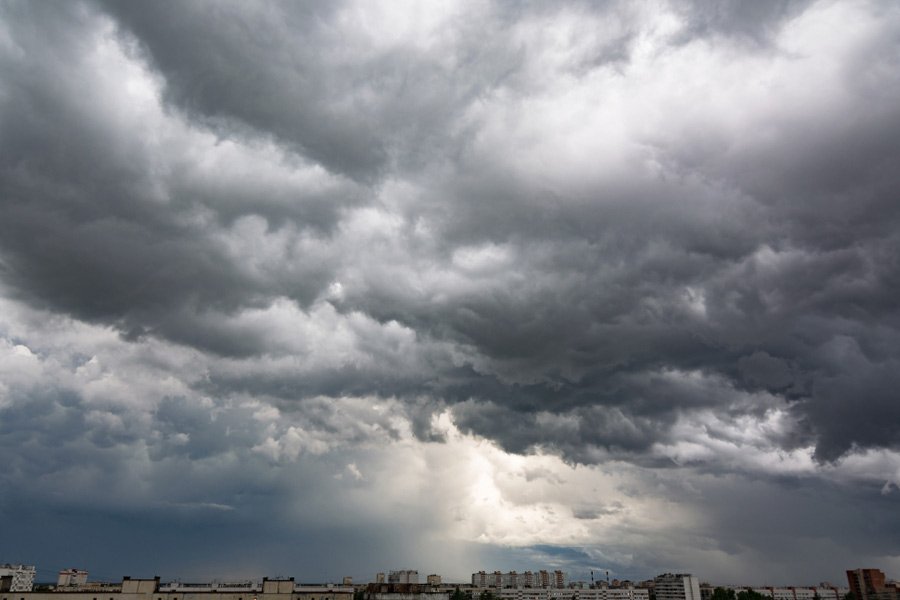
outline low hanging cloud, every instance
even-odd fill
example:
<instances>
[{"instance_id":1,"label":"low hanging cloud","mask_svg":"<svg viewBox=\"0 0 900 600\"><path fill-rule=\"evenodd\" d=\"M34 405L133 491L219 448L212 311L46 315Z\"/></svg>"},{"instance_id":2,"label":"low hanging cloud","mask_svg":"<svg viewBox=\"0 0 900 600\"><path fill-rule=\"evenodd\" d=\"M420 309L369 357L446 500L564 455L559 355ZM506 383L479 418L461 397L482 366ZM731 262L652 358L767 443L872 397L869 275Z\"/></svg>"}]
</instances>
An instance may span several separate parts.
<instances>
[{"instance_id":1,"label":"low hanging cloud","mask_svg":"<svg viewBox=\"0 0 900 600\"><path fill-rule=\"evenodd\" d=\"M0 7L0 284L2 288L0 430L9 465L0 510L108 510L149 524L166 516L251 528L264 513L278 514L318 543L359 545L339 566L349 570L378 536L402 546L397 505L431 525L392 560L440 559L425 542L447 543L456 575L490 566L474 559L531 567L541 559L585 572L599 561L627 574L705 564L718 578L769 573L791 580L766 551L778 536L778 558L792 556L800 540L821 546L828 569L840 571L852 556L892 565L900 467L900 324L896 299L900 285L900 68L900 11L888 3L787 2L658 4L573 2L554 5L192 2L132 4L86 1L63 3L9 2ZM390 464L416 478L447 477L431 487L404 481ZM865 506L876 527L838 514ZM832 577L810 562L796 568L806 577ZM654 525L658 514L677 514L685 526ZM333 568L308 547L309 568ZM260 556L281 556L278 541ZM459 492L456 504L435 500Z\"/></svg>"}]
</instances>

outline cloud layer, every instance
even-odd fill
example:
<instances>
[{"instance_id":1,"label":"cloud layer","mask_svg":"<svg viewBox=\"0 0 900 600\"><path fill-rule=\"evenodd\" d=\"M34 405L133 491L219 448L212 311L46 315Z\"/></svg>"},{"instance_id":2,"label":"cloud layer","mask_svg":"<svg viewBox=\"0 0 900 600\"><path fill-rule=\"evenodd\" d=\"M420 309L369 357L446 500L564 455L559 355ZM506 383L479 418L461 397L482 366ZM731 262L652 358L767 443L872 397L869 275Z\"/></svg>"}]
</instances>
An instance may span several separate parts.
<instances>
[{"instance_id":1,"label":"cloud layer","mask_svg":"<svg viewBox=\"0 0 900 600\"><path fill-rule=\"evenodd\" d=\"M228 561L250 575L274 568L313 578L410 566L460 577L477 568L561 566L581 575L594 566L641 578L674 567L709 577L815 583L859 562L897 569L900 483L900 202L900 11L889 3L773 2L751 3L377 4L367 3L4 3L0 23L0 444L9 467L0 477L0 509L24 538L69 523L72 534L97 536L89 548L2 545L25 560L73 563L82 551L99 569L155 567L179 574L209 573ZM114 541L144 531L150 550L125 558ZM182 551L152 560L169 532L183 531ZM246 538L262 548L251 558L241 557Z\"/></svg>"}]
</instances>

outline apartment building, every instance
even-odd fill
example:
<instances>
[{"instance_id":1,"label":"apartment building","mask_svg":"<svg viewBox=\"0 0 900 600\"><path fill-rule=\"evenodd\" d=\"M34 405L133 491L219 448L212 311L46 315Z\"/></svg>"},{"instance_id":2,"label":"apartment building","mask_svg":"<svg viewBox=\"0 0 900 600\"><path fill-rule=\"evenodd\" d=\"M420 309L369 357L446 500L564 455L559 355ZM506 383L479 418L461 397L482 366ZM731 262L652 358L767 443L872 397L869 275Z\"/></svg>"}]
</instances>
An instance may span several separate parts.
<instances>
[{"instance_id":1,"label":"apartment building","mask_svg":"<svg viewBox=\"0 0 900 600\"><path fill-rule=\"evenodd\" d=\"M34 580L36 571L35 566L16 564L5 564L0 566L0 592L30 592L33 588Z\"/></svg>"},{"instance_id":2,"label":"apartment building","mask_svg":"<svg viewBox=\"0 0 900 600\"><path fill-rule=\"evenodd\" d=\"M668 573L657 576L654 580L655 600L701 600L701 596L698 578L690 574L677 574Z\"/></svg>"}]
</instances>

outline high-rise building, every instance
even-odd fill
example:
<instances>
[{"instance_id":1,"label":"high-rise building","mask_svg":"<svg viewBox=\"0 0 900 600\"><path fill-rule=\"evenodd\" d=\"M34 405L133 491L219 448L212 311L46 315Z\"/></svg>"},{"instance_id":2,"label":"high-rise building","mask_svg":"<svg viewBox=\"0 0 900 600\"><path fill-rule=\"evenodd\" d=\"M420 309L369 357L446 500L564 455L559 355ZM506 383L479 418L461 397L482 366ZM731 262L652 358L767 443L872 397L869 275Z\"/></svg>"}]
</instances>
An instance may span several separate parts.
<instances>
[{"instance_id":1,"label":"high-rise building","mask_svg":"<svg viewBox=\"0 0 900 600\"><path fill-rule=\"evenodd\" d=\"M565 577L564 573L560 570L555 570L553 580L553 587L560 589L565 588Z\"/></svg>"},{"instance_id":2,"label":"high-rise building","mask_svg":"<svg viewBox=\"0 0 900 600\"><path fill-rule=\"evenodd\" d=\"M57 587L84 586L87 582L88 573L86 570L74 569L59 570L57 582Z\"/></svg>"},{"instance_id":3,"label":"high-rise building","mask_svg":"<svg viewBox=\"0 0 900 600\"><path fill-rule=\"evenodd\" d=\"M23 592L28 592L32 591L36 570L34 566L15 564L5 564L0 566L0 591Z\"/></svg>"},{"instance_id":4,"label":"high-rise building","mask_svg":"<svg viewBox=\"0 0 900 600\"><path fill-rule=\"evenodd\" d=\"M878 569L856 569L846 571L849 587L856 600L898 600L900 597L900 588L895 584L890 584L886 583L885 574Z\"/></svg>"},{"instance_id":5,"label":"high-rise building","mask_svg":"<svg viewBox=\"0 0 900 600\"><path fill-rule=\"evenodd\" d=\"M482 571L472 573L471 580L472 586L476 588L498 588L502 590L523 590L535 588L550 589L565 589L567 584L566 574L560 570L552 571L542 570L538 572L526 571L521 573L514 571L505 572L497 571L490 572Z\"/></svg>"},{"instance_id":6,"label":"high-rise building","mask_svg":"<svg viewBox=\"0 0 900 600\"><path fill-rule=\"evenodd\" d=\"M388 577L388 583L393 584L418 584L419 582L417 570L401 570L397 571L390 571Z\"/></svg>"},{"instance_id":7,"label":"high-rise building","mask_svg":"<svg viewBox=\"0 0 900 600\"><path fill-rule=\"evenodd\" d=\"M654 580L655 600L701 600L701 596L698 578L690 574L674 574L668 573L657 576Z\"/></svg>"},{"instance_id":8,"label":"high-rise building","mask_svg":"<svg viewBox=\"0 0 900 600\"><path fill-rule=\"evenodd\" d=\"M381 572L377 572L376 575L375 583L377 583L381 584L385 583L385 573Z\"/></svg>"},{"instance_id":9,"label":"high-rise building","mask_svg":"<svg viewBox=\"0 0 900 600\"><path fill-rule=\"evenodd\" d=\"M426 579L428 586L440 586L442 581L441 576L437 574L429 574Z\"/></svg>"}]
</instances>

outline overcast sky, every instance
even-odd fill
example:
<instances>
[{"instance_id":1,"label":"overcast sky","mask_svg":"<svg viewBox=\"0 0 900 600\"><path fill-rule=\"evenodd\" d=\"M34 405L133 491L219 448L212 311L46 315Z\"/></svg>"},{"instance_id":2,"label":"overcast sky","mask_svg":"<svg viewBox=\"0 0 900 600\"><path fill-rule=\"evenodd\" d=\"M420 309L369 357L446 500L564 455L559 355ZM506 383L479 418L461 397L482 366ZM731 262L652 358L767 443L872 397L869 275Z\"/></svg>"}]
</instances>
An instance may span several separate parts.
<instances>
[{"instance_id":1,"label":"overcast sky","mask_svg":"<svg viewBox=\"0 0 900 600\"><path fill-rule=\"evenodd\" d=\"M900 578L900 8L897 2L370 2L24 2L1 0L0 22L0 561L35 563L43 581L64 567L88 568L95 577L148 576L189 579L286 575L314 582L405 567L462 581L474 570L560 568L577 578L608 568L612 577L644 578L677 568L717 583L844 583L843 569L872 565Z\"/></svg>"}]
</instances>

